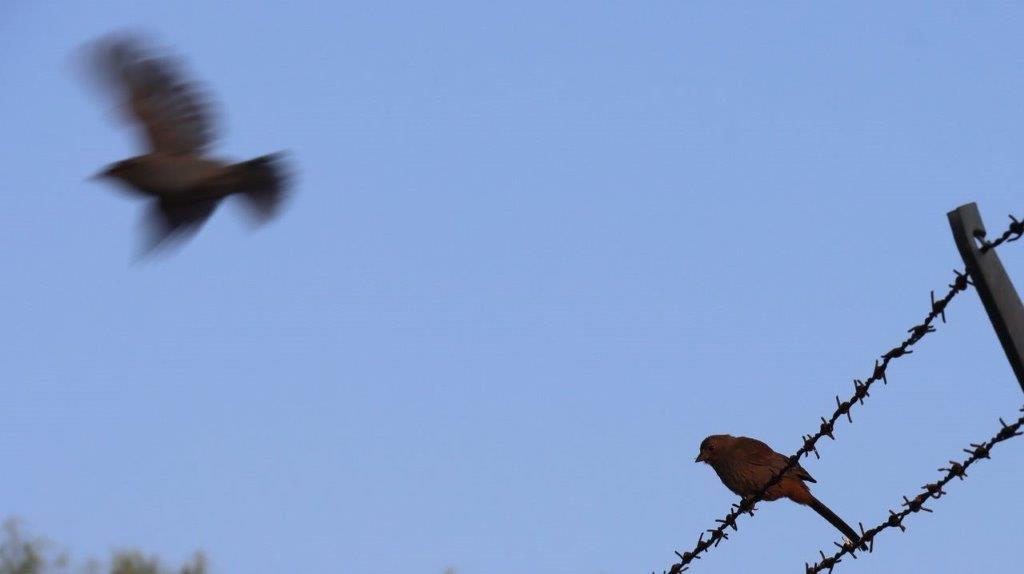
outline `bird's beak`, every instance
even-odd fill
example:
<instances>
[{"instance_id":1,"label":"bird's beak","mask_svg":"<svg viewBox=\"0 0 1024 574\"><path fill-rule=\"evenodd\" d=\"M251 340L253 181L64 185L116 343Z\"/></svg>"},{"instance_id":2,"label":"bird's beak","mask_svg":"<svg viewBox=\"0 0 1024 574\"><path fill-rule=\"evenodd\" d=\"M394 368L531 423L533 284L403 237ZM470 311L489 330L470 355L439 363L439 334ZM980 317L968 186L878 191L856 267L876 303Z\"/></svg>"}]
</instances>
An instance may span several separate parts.
<instances>
[{"instance_id":1,"label":"bird's beak","mask_svg":"<svg viewBox=\"0 0 1024 574\"><path fill-rule=\"evenodd\" d=\"M695 458L694 463L706 462L706 458L704 457L703 453L701 453Z\"/></svg>"}]
</instances>

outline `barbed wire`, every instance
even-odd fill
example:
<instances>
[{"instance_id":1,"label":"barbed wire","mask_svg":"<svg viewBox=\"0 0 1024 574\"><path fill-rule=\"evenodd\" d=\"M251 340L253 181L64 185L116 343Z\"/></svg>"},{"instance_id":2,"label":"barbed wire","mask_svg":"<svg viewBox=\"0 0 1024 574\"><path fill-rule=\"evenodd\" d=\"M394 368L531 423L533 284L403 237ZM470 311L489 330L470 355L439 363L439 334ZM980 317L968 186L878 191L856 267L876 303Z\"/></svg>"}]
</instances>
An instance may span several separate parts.
<instances>
[{"instance_id":1,"label":"barbed wire","mask_svg":"<svg viewBox=\"0 0 1024 574\"><path fill-rule=\"evenodd\" d=\"M966 271L953 270L955 277L945 295L939 299L935 299L935 292L931 291L931 309L921 322L907 330L909 336L900 343L876 359L871 375L863 380L853 379L854 393L845 402L835 395L836 407L829 418L820 417L821 423L817 432L802 437L804 444L787 461L781 470L774 474L753 497L744 498L737 504L733 504L731 510L724 518L715 520L719 525L701 533L693 549L682 553L674 551L679 560L662 574L679 574L686 571L691 562L729 538L728 529L738 531L737 520L742 514L755 514L757 503L762 501L770 488L779 482L784 475L798 464L801 458L813 452L816 458L821 458L815 444L826 435L833 440L836 421L845 416L852 425L851 409L857 404L863 405L872 385L880 380L887 385L886 371L891 361L914 352L910 348L935 329L932 324L938 317L945 323L945 309L957 294L966 290L972 283ZM975 237L982 243L981 251L986 252L1004 243L1019 240L1024 233L1024 221L1020 221L1011 215L1009 228L993 241L986 241L983 233L975 233Z\"/></svg>"},{"instance_id":2,"label":"barbed wire","mask_svg":"<svg viewBox=\"0 0 1024 574\"><path fill-rule=\"evenodd\" d=\"M1001 417L999 420L1002 427L991 439L982 443L970 443L971 449L962 449L970 455L962 462L949 461L949 467L938 468L946 474L937 481L923 485L921 492L911 499L904 496L901 504L904 508L898 512L889 509L889 518L867 531L860 523L861 540L869 545L869 551L873 550L873 540L880 532L889 528L899 528L901 532L907 530L902 521L909 515L920 511L933 512L923 504L929 499L938 499L947 494L943 487L955 478L963 479L967 477L966 470L978 460L990 458L990 452L995 444L1023 434L1020 429L1024 424L1024 414L1015 423L1008 425ZM833 542L840 549L831 556L826 556L823 551L818 551L823 559L813 565L805 564L806 574L813 574L824 571L831 573L843 556L848 554L855 558L856 547L849 543L840 544ZM1019 410L1024 413L1024 407Z\"/></svg>"},{"instance_id":3,"label":"barbed wire","mask_svg":"<svg viewBox=\"0 0 1024 574\"><path fill-rule=\"evenodd\" d=\"M1010 214L1011 223L1006 231L1005 231L995 240L990 242L985 239L985 234L977 230L974 235L982 244L980 251L984 253L1000 245L1005 242L1010 242L1017 241L1024 233L1024 221L1020 221Z\"/></svg>"},{"instance_id":4,"label":"barbed wire","mask_svg":"<svg viewBox=\"0 0 1024 574\"><path fill-rule=\"evenodd\" d=\"M738 530L736 522L740 515L746 513L752 516L756 509L755 505L762 500L769 489L777 483L785 473L796 466L802 457L813 453L820 459L816 444L824 435L835 441L833 432L836 422L845 415L852 424L851 409L857 404L863 404L864 399L868 397L871 386L880 380L887 385L886 370L892 360L912 353L911 347L935 329L931 324L939 317L945 323L945 308L958 293L966 290L971 283L966 273L954 271L955 277L946 294L941 299L935 299L934 290L931 294L931 309L922 322L908 329L909 336L876 360L871 375L862 381L857 379L853 380L854 390L852 397L842 402L837 394L835 398L837 406L829 418L820 417L821 423L816 433L803 436L803 444L796 453L788 458L786 465L767 482L755 496L742 499L738 504L732 504L732 510L722 519L718 519L719 526L701 533L693 550L683 553L675 552L680 561L671 566L666 574L678 574L687 570L687 565L728 537L727 528Z\"/></svg>"}]
</instances>

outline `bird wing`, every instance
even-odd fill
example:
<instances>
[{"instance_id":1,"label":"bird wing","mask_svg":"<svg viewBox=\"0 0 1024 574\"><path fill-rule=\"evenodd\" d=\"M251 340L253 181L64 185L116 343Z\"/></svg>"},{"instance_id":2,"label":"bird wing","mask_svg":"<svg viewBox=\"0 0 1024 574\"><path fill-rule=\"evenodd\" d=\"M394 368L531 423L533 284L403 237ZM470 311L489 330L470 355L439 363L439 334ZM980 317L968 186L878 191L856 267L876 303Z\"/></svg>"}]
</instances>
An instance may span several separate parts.
<instances>
[{"instance_id":1,"label":"bird wing","mask_svg":"<svg viewBox=\"0 0 1024 574\"><path fill-rule=\"evenodd\" d=\"M97 43L96 59L101 77L123 103L129 115L142 126L150 149L155 152L180 153L198 152L212 142L214 133L210 104L196 84L185 79L177 62L169 56L158 56L148 52L139 40L131 37L113 37Z\"/></svg>"},{"instance_id":2,"label":"bird wing","mask_svg":"<svg viewBox=\"0 0 1024 574\"><path fill-rule=\"evenodd\" d=\"M216 199L196 201L175 201L164 198L153 202L147 217L148 237L145 251L150 252L175 242L183 240L196 233L214 211L220 200Z\"/></svg>"},{"instance_id":3,"label":"bird wing","mask_svg":"<svg viewBox=\"0 0 1024 574\"><path fill-rule=\"evenodd\" d=\"M775 473L782 471L788 463L788 458L774 450L762 441L747 437L742 437L737 442L736 448L741 451L747 461L754 465L768 467ZM787 472L787 477L791 473L800 479L812 482L817 482L801 465L797 464Z\"/></svg>"}]
</instances>

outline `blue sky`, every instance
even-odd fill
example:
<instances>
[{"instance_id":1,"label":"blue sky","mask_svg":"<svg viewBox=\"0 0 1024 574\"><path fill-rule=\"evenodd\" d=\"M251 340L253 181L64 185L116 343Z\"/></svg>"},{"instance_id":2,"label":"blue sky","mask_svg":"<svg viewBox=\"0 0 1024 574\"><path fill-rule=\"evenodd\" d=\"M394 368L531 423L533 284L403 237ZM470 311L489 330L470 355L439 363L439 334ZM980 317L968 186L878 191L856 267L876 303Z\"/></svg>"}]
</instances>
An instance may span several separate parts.
<instances>
[{"instance_id":1,"label":"blue sky","mask_svg":"<svg viewBox=\"0 0 1024 574\"><path fill-rule=\"evenodd\" d=\"M927 312L929 290L943 290L960 264L944 214L975 200L992 230L1020 211L1024 178L1024 8L1007 3L787 3L770 6L703 2L378 2L34 2L0 1L0 100L6 137L0 138L3 402L0 406L0 516L15 515L81 557L135 545L177 562L201 547L217 573L437 573L454 566L460 574L660 572L735 500L708 468L692 464L700 439L711 433L750 434L788 454L883 353ZM223 206L193 242L168 259L133 264L141 206L86 176L136 151L134 139L75 72L74 51L101 34L126 28L147 30L176 50L218 99L227 129L217 151L241 159L281 149L290 151L298 176L295 196L280 220L254 232L232 204ZM889 379L806 467L819 481L813 492L848 521L875 524L970 442L989 437L1024 401L973 290L951 304L948 323L892 368ZM1017 555L1024 443L1011 440L899 534L884 533L874 553L836 571L1000 571ZM809 509L777 501L694 567L694 572L798 572L838 535ZM1024 244L1010 244L1000 253L1012 276L1024 284Z\"/></svg>"}]
</instances>

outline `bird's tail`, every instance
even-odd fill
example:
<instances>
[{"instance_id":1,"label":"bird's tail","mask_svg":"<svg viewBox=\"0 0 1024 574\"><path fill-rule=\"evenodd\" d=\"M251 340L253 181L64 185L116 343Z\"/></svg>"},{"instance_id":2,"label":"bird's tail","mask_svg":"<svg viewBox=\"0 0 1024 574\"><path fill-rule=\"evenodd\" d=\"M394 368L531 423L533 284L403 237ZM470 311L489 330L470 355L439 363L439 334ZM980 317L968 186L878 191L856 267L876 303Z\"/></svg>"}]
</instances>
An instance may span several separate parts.
<instances>
[{"instance_id":1,"label":"bird's tail","mask_svg":"<svg viewBox=\"0 0 1024 574\"><path fill-rule=\"evenodd\" d=\"M266 221L273 217L279 210L285 198L287 187L287 175L283 165L282 154L276 153L255 158L250 160L233 165L233 179L237 189L244 201L259 221Z\"/></svg>"},{"instance_id":2,"label":"bird's tail","mask_svg":"<svg viewBox=\"0 0 1024 574\"><path fill-rule=\"evenodd\" d=\"M867 545L860 540L860 535L822 502L811 495L807 506L809 506L846 536L853 544L858 546L863 550L868 550Z\"/></svg>"}]
</instances>

